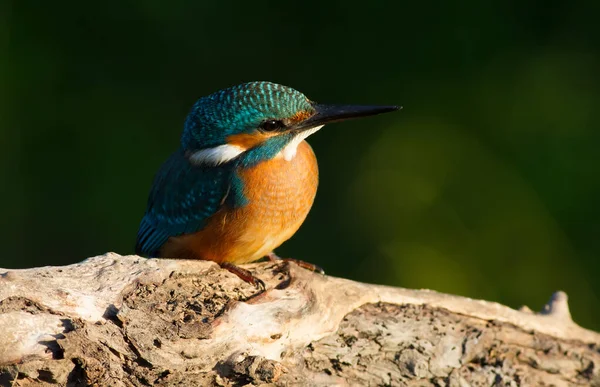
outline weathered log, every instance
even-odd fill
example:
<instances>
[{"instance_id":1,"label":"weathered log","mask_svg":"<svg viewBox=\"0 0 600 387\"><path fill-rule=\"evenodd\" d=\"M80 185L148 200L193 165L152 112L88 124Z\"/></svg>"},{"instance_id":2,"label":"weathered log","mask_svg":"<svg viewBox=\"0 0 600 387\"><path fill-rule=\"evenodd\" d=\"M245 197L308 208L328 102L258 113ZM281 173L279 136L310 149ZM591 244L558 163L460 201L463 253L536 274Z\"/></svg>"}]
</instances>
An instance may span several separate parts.
<instances>
[{"instance_id":1,"label":"weathered log","mask_svg":"<svg viewBox=\"0 0 600 387\"><path fill-rule=\"evenodd\" d=\"M419 386L552 385L600 385L600 334L579 327L571 320L565 293L555 293L542 312L519 311L494 303L423 290L413 290L365 284L312 273L293 264L265 262L246 266L268 285L263 293L211 262L141 258L110 253L74 265L16 270L0 269L0 385L194 386L199 385L399 385Z\"/></svg>"}]
</instances>

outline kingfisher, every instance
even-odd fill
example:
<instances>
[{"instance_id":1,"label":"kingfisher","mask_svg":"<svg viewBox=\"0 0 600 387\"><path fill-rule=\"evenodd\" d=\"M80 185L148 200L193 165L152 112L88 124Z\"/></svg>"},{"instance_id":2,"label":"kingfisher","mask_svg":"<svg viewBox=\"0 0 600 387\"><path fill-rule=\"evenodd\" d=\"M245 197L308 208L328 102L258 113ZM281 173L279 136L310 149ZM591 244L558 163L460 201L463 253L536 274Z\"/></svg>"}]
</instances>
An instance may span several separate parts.
<instances>
[{"instance_id":1,"label":"kingfisher","mask_svg":"<svg viewBox=\"0 0 600 387\"><path fill-rule=\"evenodd\" d=\"M185 121L179 147L158 170L151 187L146 210L138 230L135 250L137 254L149 257L195 259L214 261L246 281L264 288L264 284L247 270L236 266L266 257L272 260L280 259L273 251L295 234L306 218L315 198L318 184L318 168L315 154L305 139L322 128L325 124L398 110L397 106L330 105L317 104L295 89L270 82L249 82L222 90L201 98L194 104ZM306 268L322 272L319 267L302 261L289 259Z\"/></svg>"}]
</instances>

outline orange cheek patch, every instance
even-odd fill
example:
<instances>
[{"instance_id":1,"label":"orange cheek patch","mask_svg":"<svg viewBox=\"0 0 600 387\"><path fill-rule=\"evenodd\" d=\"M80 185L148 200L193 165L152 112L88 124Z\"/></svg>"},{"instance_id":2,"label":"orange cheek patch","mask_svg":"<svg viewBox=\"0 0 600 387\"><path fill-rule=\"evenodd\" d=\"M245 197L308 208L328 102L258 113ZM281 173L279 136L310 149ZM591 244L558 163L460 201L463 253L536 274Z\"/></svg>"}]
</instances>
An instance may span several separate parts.
<instances>
[{"instance_id":1,"label":"orange cheek patch","mask_svg":"<svg viewBox=\"0 0 600 387\"><path fill-rule=\"evenodd\" d=\"M297 122L302 121L312 116L313 114L312 112L308 111L298 111L296 114L289 118L291 122Z\"/></svg>"},{"instance_id":2,"label":"orange cheek patch","mask_svg":"<svg viewBox=\"0 0 600 387\"><path fill-rule=\"evenodd\" d=\"M231 135L226 138L227 143L233 145L239 146L243 148L248 149L252 148L261 143L270 136L258 132L253 134L246 133Z\"/></svg>"}]
</instances>

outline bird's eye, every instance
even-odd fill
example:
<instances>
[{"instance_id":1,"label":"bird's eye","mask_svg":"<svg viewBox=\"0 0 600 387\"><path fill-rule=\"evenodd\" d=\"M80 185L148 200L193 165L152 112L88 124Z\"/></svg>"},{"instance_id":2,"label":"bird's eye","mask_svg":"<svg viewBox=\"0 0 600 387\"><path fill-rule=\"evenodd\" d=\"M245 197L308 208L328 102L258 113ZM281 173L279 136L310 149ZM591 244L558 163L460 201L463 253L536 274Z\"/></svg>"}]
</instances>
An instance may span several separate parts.
<instances>
[{"instance_id":1,"label":"bird's eye","mask_svg":"<svg viewBox=\"0 0 600 387\"><path fill-rule=\"evenodd\" d=\"M267 131L269 132L279 130L285 127L284 123L282 121L278 120L267 120L262 123L261 123L260 127L263 131Z\"/></svg>"}]
</instances>

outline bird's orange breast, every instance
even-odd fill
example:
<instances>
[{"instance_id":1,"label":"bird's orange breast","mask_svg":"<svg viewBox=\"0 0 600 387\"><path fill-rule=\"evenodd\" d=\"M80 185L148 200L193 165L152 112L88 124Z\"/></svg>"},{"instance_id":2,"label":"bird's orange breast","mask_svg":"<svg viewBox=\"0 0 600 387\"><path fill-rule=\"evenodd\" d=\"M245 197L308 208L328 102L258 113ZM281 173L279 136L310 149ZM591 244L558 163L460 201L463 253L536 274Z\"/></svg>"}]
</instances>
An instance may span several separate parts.
<instances>
[{"instance_id":1,"label":"bird's orange breast","mask_svg":"<svg viewBox=\"0 0 600 387\"><path fill-rule=\"evenodd\" d=\"M240 170L239 174L244 183L244 193L249 203L237 209L223 208L210 218L206 226L199 232L172 238L167 242L161 251L161 256L202 259L237 264L247 263L259 259L272 251L292 236L304 221L313 203L318 183L318 170L316 158L309 144L303 140L298 146L296 155L292 160L288 161L281 157L262 162L255 166Z\"/></svg>"}]
</instances>

